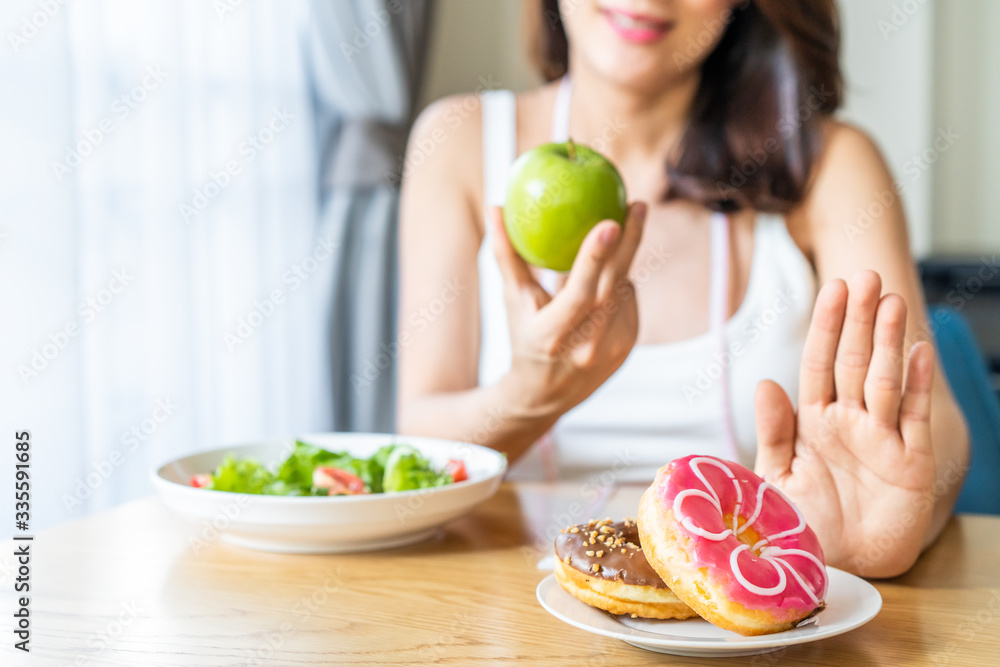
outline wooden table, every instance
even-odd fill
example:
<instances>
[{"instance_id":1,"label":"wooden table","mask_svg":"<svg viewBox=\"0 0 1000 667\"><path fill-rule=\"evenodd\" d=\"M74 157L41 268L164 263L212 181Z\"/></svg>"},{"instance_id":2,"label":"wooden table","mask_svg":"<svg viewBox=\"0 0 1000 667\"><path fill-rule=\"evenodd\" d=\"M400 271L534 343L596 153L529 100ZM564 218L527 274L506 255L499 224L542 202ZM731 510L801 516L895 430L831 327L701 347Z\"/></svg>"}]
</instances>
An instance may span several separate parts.
<instances>
[{"instance_id":1,"label":"wooden table","mask_svg":"<svg viewBox=\"0 0 1000 667\"><path fill-rule=\"evenodd\" d=\"M974 665L995 664L1000 651L1000 518L967 516L954 518L937 544L904 577L876 583L885 601L881 614L866 626L845 635L761 656L712 660L657 655L570 627L547 614L535 600L535 586L545 575L536 564L549 550L549 536L567 523L594 517L634 515L641 488L568 485L504 485L496 496L467 517L448 525L438 538L409 548L357 555L281 555L245 550L217 541L196 551L188 542L202 530L175 517L152 497L39 534L33 543L33 626L31 659L12 649L10 626L12 542L4 543L0 664L135 666L170 665L473 665L484 662L548 665L856 665L881 664Z\"/></svg>"}]
</instances>

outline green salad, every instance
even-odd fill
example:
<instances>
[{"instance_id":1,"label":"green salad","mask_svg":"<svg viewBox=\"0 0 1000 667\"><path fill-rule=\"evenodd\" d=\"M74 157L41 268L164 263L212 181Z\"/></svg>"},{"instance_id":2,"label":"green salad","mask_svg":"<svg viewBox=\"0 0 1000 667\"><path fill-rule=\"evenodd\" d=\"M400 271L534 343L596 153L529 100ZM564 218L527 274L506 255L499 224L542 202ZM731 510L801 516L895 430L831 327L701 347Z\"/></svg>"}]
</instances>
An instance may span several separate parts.
<instances>
[{"instance_id":1,"label":"green salad","mask_svg":"<svg viewBox=\"0 0 1000 667\"><path fill-rule=\"evenodd\" d=\"M291 455L275 466L267 466L254 459L228 456L212 474L195 474L190 481L191 486L213 490L266 495L302 496L352 495L406 491L441 486L468 479L464 461L453 459L441 470L435 469L417 449L405 444L385 445L368 458L357 458L346 452L332 452L297 440Z\"/></svg>"}]
</instances>

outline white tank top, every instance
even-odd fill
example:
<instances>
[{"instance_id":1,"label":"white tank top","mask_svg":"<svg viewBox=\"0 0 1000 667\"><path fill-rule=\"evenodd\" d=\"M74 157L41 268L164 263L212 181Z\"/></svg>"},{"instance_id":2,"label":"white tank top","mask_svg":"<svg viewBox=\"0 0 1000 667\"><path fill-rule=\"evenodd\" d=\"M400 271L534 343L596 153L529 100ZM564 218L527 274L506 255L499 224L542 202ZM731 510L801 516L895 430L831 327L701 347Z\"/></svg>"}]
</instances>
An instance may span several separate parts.
<instances>
[{"instance_id":1,"label":"white tank top","mask_svg":"<svg viewBox=\"0 0 1000 667\"><path fill-rule=\"evenodd\" d=\"M736 313L728 320L729 248L728 219L720 213L712 218L712 274L709 290L710 330L704 334L674 343L636 345L619 370L588 398L560 418L552 430L512 467L511 476L518 479L553 478L601 481L651 481L659 467L674 458L696 453L716 455L753 466L756 448L753 402L756 385L763 379L775 380L795 401L801 354L815 299L816 287L813 269L791 238L781 216L759 215L755 223L752 265L745 297ZM479 383L486 386L499 380L510 369L511 351L501 276L493 251L489 225L478 256L481 324ZM482 95L484 167L484 200L487 207L504 204L507 172L516 155L516 105L512 91L490 91ZM552 141L566 141L571 89L568 78L560 84L552 126Z\"/></svg>"}]
</instances>

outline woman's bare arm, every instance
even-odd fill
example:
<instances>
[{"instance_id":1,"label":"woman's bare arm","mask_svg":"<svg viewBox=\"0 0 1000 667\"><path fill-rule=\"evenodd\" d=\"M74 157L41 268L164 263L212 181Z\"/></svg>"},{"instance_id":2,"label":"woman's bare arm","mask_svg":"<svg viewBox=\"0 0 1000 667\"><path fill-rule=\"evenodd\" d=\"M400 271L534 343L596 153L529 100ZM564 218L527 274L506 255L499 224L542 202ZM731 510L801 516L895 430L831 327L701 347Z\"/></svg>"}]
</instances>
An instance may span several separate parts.
<instances>
[{"instance_id":1,"label":"woman's bare arm","mask_svg":"<svg viewBox=\"0 0 1000 667\"><path fill-rule=\"evenodd\" d=\"M904 209L890 173L876 145L864 132L845 124L831 123L826 153L817 171L817 178L803 207L792 216L792 223L805 230L820 280L848 279L862 270L873 270L881 276L883 293L898 293L907 305L905 354L902 362L905 368L907 354L913 344L919 341L934 343L932 329L928 322L925 300L910 250ZM968 434L963 416L952 395L946 379L938 363L932 391L931 415L932 443L936 469L933 518L924 542L925 547L940 533L951 513L967 469L969 450Z\"/></svg>"},{"instance_id":2,"label":"woman's bare arm","mask_svg":"<svg viewBox=\"0 0 1000 667\"><path fill-rule=\"evenodd\" d=\"M480 102L477 96L455 96L438 101L423 112L414 127L407 152L400 206L400 275L397 428L402 433L475 441L505 451L513 458L548 427L542 423L532 429L509 399L506 385L478 388L479 312L477 257L483 234L480 211L482 166Z\"/></svg>"},{"instance_id":3,"label":"woman's bare arm","mask_svg":"<svg viewBox=\"0 0 1000 667\"><path fill-rule=\"evenodd\" d=\"M604 221L593 228L585 240L565 284L553 298L541 287L507 240L498 209L492 210L493 247L503 277L512 348L512 367L495 385L478 387L480 325L477 257L483 236L482 217L481 115L477 98L446 98L424 112L415 127L409 148L401 202L400 235L401 273L398 403L399 432L474 441L504 452L513 460L550 428L561 415L587 397L619 367L635 343L638 322L633 287L626 276L642 235L646 207L633 205L623 231L616 222ZM584 335L577 328L600 308L604 316L591 319Z\"/></svg>"}]
</instances>

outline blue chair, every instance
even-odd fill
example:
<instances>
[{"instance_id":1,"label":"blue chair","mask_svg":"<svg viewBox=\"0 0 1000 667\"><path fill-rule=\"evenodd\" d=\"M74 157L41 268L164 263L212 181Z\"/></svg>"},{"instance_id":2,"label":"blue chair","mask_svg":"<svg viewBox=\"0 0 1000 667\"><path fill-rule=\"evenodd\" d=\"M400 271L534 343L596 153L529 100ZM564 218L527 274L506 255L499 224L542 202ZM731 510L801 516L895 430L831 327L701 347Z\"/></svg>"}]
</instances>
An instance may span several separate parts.
<instances>
[{"instance_id":1,"label":"blue chair","mask_svg":"<svg viewBox=\"0 0 1000 667\"><path fill-rule=\"evenodd\" d=\"M929 316L943 368L955 397L967 420L971 445L970 461L966 479L955 508L955 512L1000 514L1000 402L992 385L982 355L967 323L955 309L937 306L930 308Z\"/></svg>"}]
</instances>

